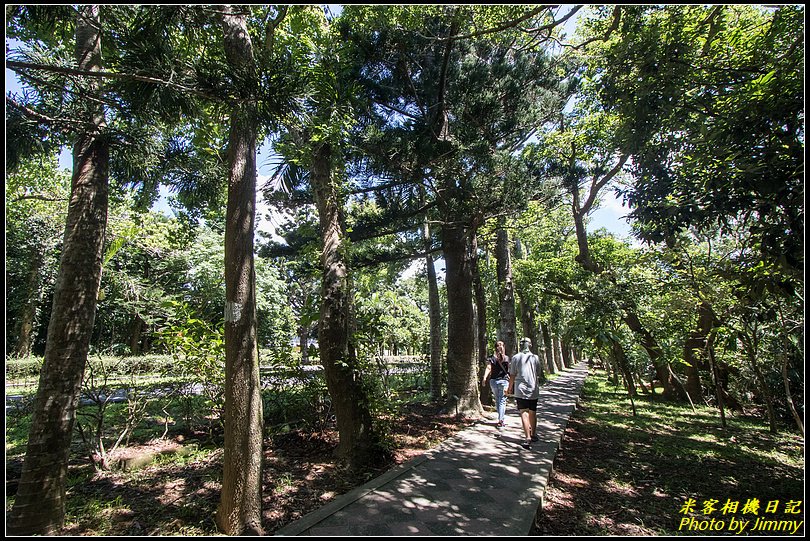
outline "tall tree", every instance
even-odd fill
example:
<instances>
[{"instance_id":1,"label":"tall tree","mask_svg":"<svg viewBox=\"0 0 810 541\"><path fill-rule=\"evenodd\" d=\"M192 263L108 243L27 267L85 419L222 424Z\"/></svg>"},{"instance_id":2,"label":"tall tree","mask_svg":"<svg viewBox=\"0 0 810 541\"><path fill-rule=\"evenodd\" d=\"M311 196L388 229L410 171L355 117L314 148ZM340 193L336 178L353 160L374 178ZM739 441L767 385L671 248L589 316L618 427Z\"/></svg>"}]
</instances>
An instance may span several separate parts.
<instances>
[{"instance_id":1,"label":"tall tree","mask_svg":"<svg viewBox=\"0 0 810 541\"><path fill-rule=\"evenodd\" d=\"M511 254L508 231L505 226L505 217L500 217L496 240L497 281L499 285L499 312L500 316L499 327L499 338L504 342L506 354L510 356L517 353L516 318L515 309L515 293L512 274ZM524 306L523 313L528 317L528 307ZM532 342L537 346L538 342Z\"/></svg>"},{"instance_id":2,"label":"tall tree","mask_svg":"<svg viewBox=\"0 0 810 541\"><path fill-rule=\"evenodd\" d=\"M426 215L423 235L425 244L426 276L428 284L428 296L430 331L429 353L431 372L431 381L430 388L431 398L436 402L441 396L443 371L442 366L442 336L441 311L436 271L432 251L432 240L429 223Z\"/></svg>"},{"instance_id":3,"label":"tall tree","mask_svg":"<svg viewBox=\"0 0 810 541\"><path fill-rule=\"evenodd\" d=\"M67 170L59 170L56 158L49 160L38 157L24 160L19 167L9 170L6 179L6 266L7 354L24 358L31 354L43 324L47 330L47 309L44 305L44 300L54 285L69 193L71 176ZM43 354L38 345L37 354Z\"/></svg>"},{"instance_id":4,"label":"tall tree","mask_svg":"<svg viewBox=\"0 0 810 541\"><path fill-rule=\"evenodd\" d=\"M519 206L532 186L522 191L526 178L513 184L508 168L498 169L507 160L502 157L518 149L544 113L564 104L555 92L560 80L543 51L520 49L518 42L530 49L535 38L542 43L544 34L520 33L514 29L529 20L545 32L555 27L550 8L476 8L439 6L430 9L378 8L360 11L344 9L350 21L375 21L374 27L386 29L362 35L358 30L352 34L366 52L369 68L364 73L364 81L373 91L380 121L372 126L370 140L379 147L382 141L396 149L377 159L375 172L386 177L392 174L398 181L381 183L377 189L387 194L406 191L406 183L427 186L441 226L440 239L445 258L448 301L447 360L449 409L477 416L481 411L477 390L475 343L469 330L474 323L471 306L473 277L472 242L484 219L504 206ZM479 88L483 91L471 94L469 88Z\"/></svg>"},{"instance_id":5,"label":"tall tree","mask_svg":"<svg viewBox=\"0 0 810 541\"><path fill-rule=\"evenodd\" d=\"M749 257L737 257L741 269L752 263L764 271L744 287L780 289L788 298L798 291L804 261L797 233L803 228L802 179L804 146L803 111L803 68L801 49L804 9L798 6L763 7L759 6L643 6L622 9L620 18L610 16L598 7L594 16L580 19L589 36L604 36L607 28L609 38L591 43L584 58L584 99L614 124L610 148L630 157L628 170L632 175L622 192L632 209L636 234L644 240L674 245L677 234L684 231L711 232L717 227L730 236L743 226L755 240L759 256L754 264ZM630 317L626 323L640 330L641 319ZM643 343L652 346L649 333L639 332Z\"/></svg>"},{"instance_id":6,"label":"tall tree","mask_svg":"<svg viewBox=\"0 0 810 541\"><path fill-rule=\"evenodd\" d=\"M217 524L228 535L262 534L261 507L263 448L263 421L256 324L256 297L254 255L254 233L256 198L256 152L259 129L257 94L258 69L246 13L235 6L222 6L220 14L225 53L232 75L245 86L236 89L236 98L230 111L230 129L228 153L229 166L225 237L225 331L226 373L224 422L225 434L223 481L221 496L217 512Z\"/></svg>"},{"instance_id":7,"label":"tall tree","mask_svg":"<svg viewBox=\"0 0 810 541\"><path fill-rule=\"evenodd\" d=\"M85 112L81 118L85 128L77 135L73 147L73 172L70 202L47 342L23 469L14 506L8 518L8 532L14 534L54 534L64 523L67 464L78 402L95 316L107 217L109 174L109 138L105 135L106 121L101 98L103 89L99 79L87 78L80 91ZM87 72L99 71L102 67L101 18L99 5L88 5L77 8L75 32L75 61L79 70Z\"/></svg>"},{"instance_id":8,"label":"tall tree","mask_svg":"<svg viewBox=\"0 0 810 541\"><path fill-rule=\"evenodd\" d=\"M356 343L351 268L351 249L346 235L345 210L346 203L344 169L347 138L355 122L355 109L363 96L354 83L359 67L353 58L354 52L348 44L341 44L333 25L320 10L312 8L306 11L312 34L302 49L299 68L308 88L302 99L302 115L285 123L286 133L275 147L285 158L284 171L290 186L307 182L318 213L321 253L321 301L318 333L321 363L324 367L330 396L334 404L339 434L338 455L352 470L360 470L368 466L383 454L381 436L372 419L370 390L365 381Z\"/></svg>"}]
</instances>

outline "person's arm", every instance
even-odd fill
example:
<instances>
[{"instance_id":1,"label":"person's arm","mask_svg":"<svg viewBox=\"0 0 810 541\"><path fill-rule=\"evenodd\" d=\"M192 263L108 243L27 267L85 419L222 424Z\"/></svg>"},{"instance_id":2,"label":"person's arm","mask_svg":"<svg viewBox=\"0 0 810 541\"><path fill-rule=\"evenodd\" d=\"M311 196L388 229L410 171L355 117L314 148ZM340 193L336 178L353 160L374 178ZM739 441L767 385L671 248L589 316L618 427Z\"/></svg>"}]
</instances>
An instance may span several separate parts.
<instances>
[{"instance_id":1,"label":"person's arm","mask_svg":"<svg viewBox=\"0 0 810 541\"><path fill-rule=\"evenodd\" d=\"M484 385L487 379L491 373L491 364L488 363L484 374L481 382L481 386L485 386Z\"/></svg>"},{"instance_id":2,"label":"person's arm","mask_svg":"<svg viewBox=\"0 0 810 541\"><path fill-rule=\"evenodd\" d=\"M513 388L515 380L515 376L514 374L510 374L509 379L509 383L507 389L505 393L506 395L510 395L513 394Z\"/></svg>"}]
</instances>

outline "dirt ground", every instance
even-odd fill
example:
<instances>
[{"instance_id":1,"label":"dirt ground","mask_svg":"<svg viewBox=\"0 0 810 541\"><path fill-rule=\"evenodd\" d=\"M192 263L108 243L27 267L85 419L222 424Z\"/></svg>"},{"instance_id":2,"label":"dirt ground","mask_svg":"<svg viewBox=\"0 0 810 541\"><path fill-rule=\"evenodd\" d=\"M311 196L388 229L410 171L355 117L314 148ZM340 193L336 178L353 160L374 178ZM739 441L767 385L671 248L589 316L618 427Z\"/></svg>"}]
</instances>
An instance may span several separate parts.
<instances>
[{"instance_id":1,"label":"dirt ground","mask_svg":"<svg viewBox=\"0 0 810 541\"><path fill-rule=\"evenodd\" d=\"M591 426L574 416L569 422L555 460L554 469L530 536L643 536L672 534L674 503L683 499L681 493L660 482L664 479L683 479L695 493L714 494L716 484L710 474L738 478L744 490L764 494L788 494L788 489L767 486L764 480L790 477L777 468L762 473L763 465L756 463L735 464L704 459L701 470L684 469L682 463L644 452L643 445L633 450L617 440L597 436ZM218 534L214 518L219 497L222 455L220 434L176 434L171 438L126 450L127 454L168 453L147 466L131 471L94 471L85 459L74 462L68 488L68 522L59 535L170 535L205 536ZM332 426L320 431L294 430L268 438L265 445L263 527L268 535L393 467L425 452L474 422L440 414L437 405L415 403L388 421L391 458L360 475L349 475L334 460L338 434ZM19 459L7 462L7 496L15 492L14 478L19 476ZM184 457L173 452L180 446L199 449Z\"/></svg>"},{"instance_id":2,"label":"dirt ground","mask_svg":"<svg viewBox=\"0 0 810 541\"><path fill-rule=\"evenodd\" d=\"M86 459L77 458L71 465L72 472L67 492L67 523L59 535L122 535L131 536L154 535L217 535L215 516L221 485L221 434L187 433L175 435L123 449L119 455L134 456L157 455L157 459L149 465L130 471L94 471ZM336 462L334 454L338 439L334 426L316 432L295 430L269 437L265 443L263 525L268 535L384 472L423 453L474 422L439 413L439 406L432 404L411 404L395 419L388 419L391 457L360 475L349 475ZM7 462L7 495L13 495L16 490L15 477L19 477L20 463L18 459ZM185 458L175 453L180 446L197 450Z\"/></svg>"}]
</instances>

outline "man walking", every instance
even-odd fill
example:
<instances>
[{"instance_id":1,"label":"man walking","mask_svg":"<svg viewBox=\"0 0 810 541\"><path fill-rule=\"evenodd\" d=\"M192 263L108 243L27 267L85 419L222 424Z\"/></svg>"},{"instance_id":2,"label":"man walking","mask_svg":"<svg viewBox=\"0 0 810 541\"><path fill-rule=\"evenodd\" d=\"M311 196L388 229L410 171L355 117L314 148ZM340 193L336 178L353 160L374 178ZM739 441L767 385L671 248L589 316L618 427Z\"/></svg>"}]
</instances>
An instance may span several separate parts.
<instances>
[{"instance_id":1,"label":"man walking","mask_svg":"<svg viewBox=\"0 0 810 541\"><path fill-rule=\"evenodd\" d=\"M542 370L538 356L532 353L530 349L532 344L529 338L524 337L520 343L521 351L514 356L509 365L510 381L506 394L515 396L525 435L525 441L520 445L527 449L531 449L531 442L539 440L536 434L537 421L536 412L540 386L538 378Z\"/></svg>"}]
</instances>

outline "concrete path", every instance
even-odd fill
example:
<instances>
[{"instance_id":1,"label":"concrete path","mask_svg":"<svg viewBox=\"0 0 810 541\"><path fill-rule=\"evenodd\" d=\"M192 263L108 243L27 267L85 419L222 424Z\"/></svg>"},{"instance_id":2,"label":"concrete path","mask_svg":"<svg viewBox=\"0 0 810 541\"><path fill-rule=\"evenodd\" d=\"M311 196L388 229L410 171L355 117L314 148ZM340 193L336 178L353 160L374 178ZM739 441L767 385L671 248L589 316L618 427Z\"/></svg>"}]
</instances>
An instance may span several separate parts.
<instances>
[{"instance_id":1,"label":"concrete path","mask_svg":"<svg viewBox=\"0 0 810 541\"><path fill-rule=\"evenodd\" d=\"M575 407L588 370L586 363L581 362L542 388L537 411L539 441L532 444L531 451L519 446L524 438L514 399L508 399L506 426L500 438L496 438L495 422L481 422L460 432L437 447L352 491L277 531L276 535L338 536L461 535L468 536L527 535L543 497L557 448L568 420Z\"/></svg>"}]
</instances>

